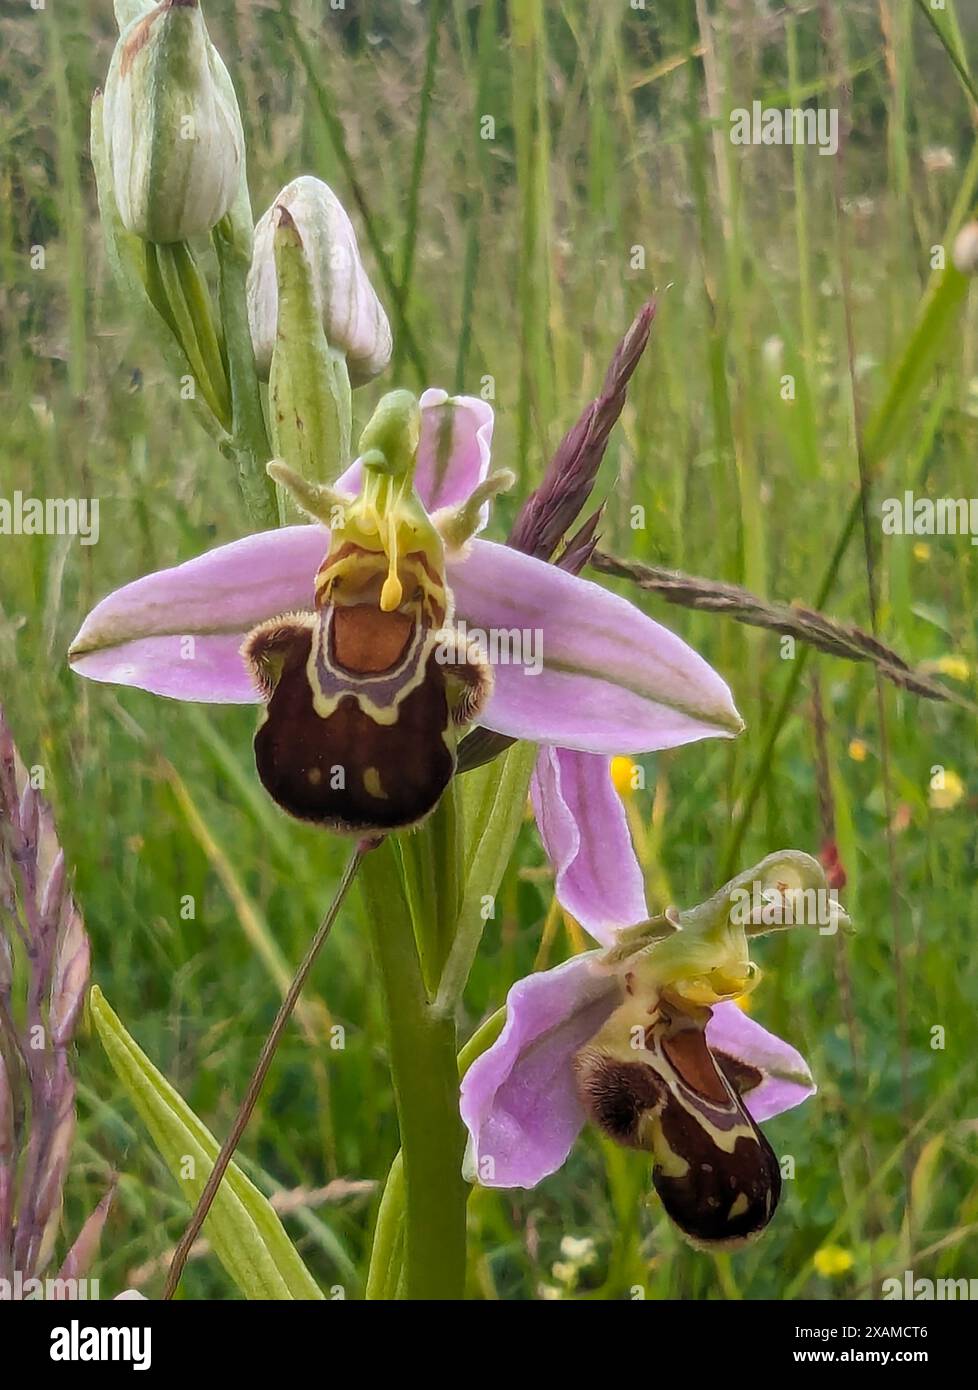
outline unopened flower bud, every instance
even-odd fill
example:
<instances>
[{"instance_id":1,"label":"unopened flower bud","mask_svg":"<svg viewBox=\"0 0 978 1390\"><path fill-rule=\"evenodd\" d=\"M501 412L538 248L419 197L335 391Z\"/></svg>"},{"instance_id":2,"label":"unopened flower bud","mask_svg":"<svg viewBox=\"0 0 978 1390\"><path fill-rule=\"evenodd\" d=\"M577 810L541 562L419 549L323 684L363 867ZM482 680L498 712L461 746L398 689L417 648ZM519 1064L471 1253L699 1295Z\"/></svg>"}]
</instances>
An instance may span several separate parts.
<instances>
[{"instance_id":1,"label":"unopened flower bud","mask_svg":"<svg viewBox=\"0 0 978 1390\"><path fill-rule=\"evenodd\" d=\"M968 221L958 233L953 244L952 257L955 267L963 274L978 274L978 221Z\"/></svg>"},{"instance_id":2,"label":"unopened flower bud","mask_svg":"<svg viewBox=\"0 0 978 1390\"><path fill-rule=\"evenodd\" d=\"M210 232L229 211L240 187L244 161L244 135L231 79L207 32L197 0L161 0L160 4L129 23L122 32L113 55L104 95L104 135L118 212L125 229L151 242L172 243Z\"/></svg>"},{"instance_id":3,"label":"unopened flower bud","mask_svg":"<svg viewBox=\"0 0 978 1390\"><path fill-rule=\"evenodd\" d=\"M391 360L392 340L388 319L364 270L352 222L328 185L311 176L302 176L285 187L255 227L253 258L248 281L248 308L257 368L262 377L268 376L277 329L278 301L274 241L279 209L285 209L294 225L310 267L314 297L328 345L346 356L351 384L357 387L377 376Z\"/></svg>"}]
</instances>

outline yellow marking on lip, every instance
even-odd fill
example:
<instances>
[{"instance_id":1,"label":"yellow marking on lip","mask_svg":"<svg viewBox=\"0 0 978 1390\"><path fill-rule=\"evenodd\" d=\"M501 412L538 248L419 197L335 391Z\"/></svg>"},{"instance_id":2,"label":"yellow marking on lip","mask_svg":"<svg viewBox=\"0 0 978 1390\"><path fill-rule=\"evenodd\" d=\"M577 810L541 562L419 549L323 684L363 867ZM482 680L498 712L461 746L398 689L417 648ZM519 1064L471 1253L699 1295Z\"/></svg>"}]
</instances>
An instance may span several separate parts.
<instances>
[{"instance_id":1,"label":"yellow marking on lip","mask_svg":"<svg viewBox=\"0 0 978 1390\"><path fill-rule=\"evenodd\" d=\"M393 509L388 517L387 540L388 573L381 592L380 605L382 612L393 612L400 606L403 596L403 590L398 575L398 534L396 513Z\"/></svg>"},{"instance_id":2,"label":"yellow marking on lip","mask_svg":"<svg viewBox=\"0 0 978 1390\"><path fill-rule=\"evenodd\" d=\"M374 767L367 767L363 773L363 783L368 794L376 799L388 799L387 795L382 786L378 770Z\"/></svg>"}]
</instances>

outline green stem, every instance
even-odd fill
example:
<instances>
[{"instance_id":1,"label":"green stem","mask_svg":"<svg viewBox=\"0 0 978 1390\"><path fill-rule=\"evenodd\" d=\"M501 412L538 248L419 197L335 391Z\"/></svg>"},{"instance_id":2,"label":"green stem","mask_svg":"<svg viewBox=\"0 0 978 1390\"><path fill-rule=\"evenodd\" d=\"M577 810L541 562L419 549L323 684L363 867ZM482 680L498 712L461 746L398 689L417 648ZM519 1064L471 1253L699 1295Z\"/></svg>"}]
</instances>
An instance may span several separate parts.
<instances>
[{"instance_id":1,"label":"green stem","mask_svg":"<svg viewBox=\"0 0 978 1390\"><path fill-rule=\"evenodd\" d=\"M437 807L420 832L409 831L397 837L402 877L412 918L424 985L429 998L434 998L459 925L462 896L460 877L461 829L455 785L450 783ZM450 1012L436 1007L434 1011L439 1014Z\"/></svg>"},{"instance_id":2,"label":"green stem","mask_svg":"<svg viewBox=\"0 0 978 1390\"><path fill-rule=\"evenodd\" d=\"M389 1171L377 1216L365 1296L370 1300L395 1299L403 1282L404 1266L404 1214L405 1192L402 1154L399 1150ZM506 1010L504 1005L485 1021L457 1055L457 1075L462 1078L474 1060L495 1043L505 1024Z\"/></svg>"},{"instance_id":3,"label":"green stem","mask_svg":"<svg viewBox=\"0 0 978 1390\"><path fill-rule=\"evenodd\" d=\"M364 859L361 882L382 989L389 1034L390 1064L400 1129L404 1171L405 1298L452 1301L464 1297L467 1187L462 1177L464 1137L458 1106L458 1082L454 1020L435 1017L425 991L412 920L395 846L387 840ZM382 1243L389 1238L382 1227Z\"/></svg>"},{"instance_id":4,"label":"green stem","mask_svg":"<svg viewBox=\"0 0 978 1390\"><path fill-rule=\"evenodd\" d=\"M146 243L147 271L154 289L157 306L169 322L207 404L223 429L227 431L232 428L231 409L225 370L205 282L186 243L163 245Z\"/></svg>"},{"instance_id":5,"label":"green stem","mask_svg":"<svg viewBox=\"0 0 978 1390\"><path fill-rule=\"evenodd\" d=\"M252 523L259 529L271 529L279 524L276 488L264 469L271 455L262 407L247 312L246 283L250 258L235 236L230 219L226 219L214 229L213 239L219 266L219 298L231 390L233 427L230 449L237 464L241 489Z\"/></svg>"}]
</instances>

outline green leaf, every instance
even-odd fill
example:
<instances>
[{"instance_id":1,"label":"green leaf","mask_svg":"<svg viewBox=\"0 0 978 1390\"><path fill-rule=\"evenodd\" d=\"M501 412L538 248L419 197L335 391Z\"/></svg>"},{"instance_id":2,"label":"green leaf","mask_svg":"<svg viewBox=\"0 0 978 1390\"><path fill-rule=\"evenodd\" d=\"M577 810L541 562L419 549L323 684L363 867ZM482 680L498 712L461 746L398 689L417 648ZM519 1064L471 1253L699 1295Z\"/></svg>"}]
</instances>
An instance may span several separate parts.
<instances>
[{"instance_id":1,"label":"green leaf","mask_svg":"<svg viewBox=\"0 0 978 1390\"><path fill-rule=\"evenodd\" d=\"M296 1251L268 1200L232 1161L221 1184L203 1228L224 1268L247 1299L320 1300L324 1297ZM97 986L93 986L88 1000L91 1017L110 1062L191 1206L198 1200L219 1151L217 1141L131 1038ZM185 1176L188 1167L194 1176Z\"/></svg>"},{"instance_id":2,"label":"green leaf","mask_svg":"<svg viewBox=\"0 0 978 1390\"><path fill-rule=\"evenodd\" d=\"M868 423L864 439L864 451L867 468L875 471L890 452L908 433L908 423L919 415L921 394L933 380L935 366L957 326L970 284L970 278L949 264L939 277L934 277L922 304L917 324L902 353L890 380L886 395Z\"/></svg>"},{"instance_id":3,"label":"green leaf","mask_svg":"<svg viewBox=\"0 0 978 1390\"><path fill-rule=\"evenodd\" d=\"M482 887L482 891L492 893L497 889L511 854L525 812L530 782L538 750L534 743L518 742L494 760L464 775L458 782L464 827L463 857L466 892Z\"/></svg>"}]
</instances>

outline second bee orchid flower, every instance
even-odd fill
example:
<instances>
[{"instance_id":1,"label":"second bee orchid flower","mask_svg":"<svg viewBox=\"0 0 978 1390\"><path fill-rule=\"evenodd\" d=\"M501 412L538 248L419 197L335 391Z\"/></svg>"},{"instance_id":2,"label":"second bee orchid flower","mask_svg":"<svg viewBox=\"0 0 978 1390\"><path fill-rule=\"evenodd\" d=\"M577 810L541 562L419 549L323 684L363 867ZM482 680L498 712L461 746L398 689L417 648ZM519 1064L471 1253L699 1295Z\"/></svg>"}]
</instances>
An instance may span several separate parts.
<instances>
[{"instance_id":1,"label":"second bee orchid flower","mask_svg":"<svg viewBox=\"0 0 978 1390\"><path fill-rule=\"evenodd\" d=\"M758 1124L805 1101L816 1089L801 1054L744 1014L733 1000L756 986L760 976L750 959L749 940L768 928L738 911L744 889L752 885L787 902L793 893L825 890L824 874L815 859L785 850L740 875L698 907L648 919L641 873L604 759L567 751L543 750L534 778L533 799L543 839L554 864L558 899L580 918L600 947L518 981L508 993L505 1026L496 1041L469 1066L461 1086L461 1114L469 1132L467 1172L486 1187L533 1187L561 1166L588 1121L618 1143L651 1154L653 1182L670 1217L693 1243L721 1249L754 1238L764 1230L777 1206L781 1185L778 1161Z\"/></svg>"}]
</instances>

